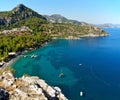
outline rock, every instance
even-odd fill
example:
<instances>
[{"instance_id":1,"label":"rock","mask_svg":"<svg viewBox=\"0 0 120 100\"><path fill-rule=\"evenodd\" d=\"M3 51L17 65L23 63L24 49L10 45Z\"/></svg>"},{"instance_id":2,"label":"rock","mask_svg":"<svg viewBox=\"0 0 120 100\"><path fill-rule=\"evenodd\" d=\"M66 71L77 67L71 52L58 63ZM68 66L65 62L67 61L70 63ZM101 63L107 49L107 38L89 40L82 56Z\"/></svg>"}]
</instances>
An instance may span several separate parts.
<instances>
[{"instance_id":1,"label":"rock","mask_svg":"<svg viewBox=\"0 0 120 100\"><path fill-rule=\"evenodd\" d=\"M5 12L3 12L1 13L0 11L0 25L4 25L8 26L14 23L18 22L27 18L33 17L37 17L45 20L47 19L45 17L41 15L29 8L22 4L20 4L14 8L13 9L13 10Z\"/></svg>"},{"instance_id":2,"label":"rock","mask_svg":"<svg viewBox=\"0 0 120 100\"><path fill-rule=\"evenodd\" d=\"M0 89L0 98L4 98L5 97L10 99L9 100L67 100L67 99L62 93L60 88L56 87L52 87L47 84L44 80L37 78L39 77L34 76L28 77L29 76L24 76L21 78L14 78L13 74L9 72L4 72L0 77L0 87L3 87L1 88ZM8 100L8 99L0 99L1 100ZM2 88L4 88L4 92L3 90Z\"/></svg>"},{"instance_id":3,"label":"rock","mask_svg":"<svg viewBox=\"0 0 120 100\"><path fill-rule=\"evenodd\" d=\"M9 95L8 91L4 90L6 89L0 88L0 100L9 100Z\"/></svg>"},{"instance_id":4,"label":"rock","mask_svg":"<svg viewBox=\"0 0 120 100\"><path fill-rule=\"evenodd\" d=\"M46 91L51 97L55 97L55 92L56 92L52 87L48 86L46 90Z\"/></svg>"},{"instance_id":5,"label":"rock","mask_svg":"<svg viewBox=\"0 0 120 100\"><path fill-rule=\"evenodd\" d=\"M54 88L56 91L61 92L61 89L58 87L54 87Z\"/></svg>"},{"instance_id":6,"label":"rock","mask_svg":"<svg viewBox=\"0 0 120 100\"><path fill-rule=\"evenodd\" d=\"M14 79L14 78L12 74L8 72L6 72L8 73L4 72L2 78L4 78L2 81L5 87L7 87L11 86L12 83L13 85Z\"/></svg>"}]
</instances>

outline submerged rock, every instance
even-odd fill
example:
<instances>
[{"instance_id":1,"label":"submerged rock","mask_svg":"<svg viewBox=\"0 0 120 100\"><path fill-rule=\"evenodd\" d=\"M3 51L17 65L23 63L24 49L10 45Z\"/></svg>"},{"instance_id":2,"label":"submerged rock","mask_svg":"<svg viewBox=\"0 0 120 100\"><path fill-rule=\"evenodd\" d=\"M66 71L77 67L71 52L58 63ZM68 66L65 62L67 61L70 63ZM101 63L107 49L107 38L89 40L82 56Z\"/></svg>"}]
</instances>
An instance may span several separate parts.
<instances>
[{"instance_id":1,"label":"submerged rock","mask_svg":"<svg viewBox=\"0 0 120 100\"><path fill-rule=\"evenodd\" d=\"M0 100L8 100L9 97L9 100L67 100L67 98L62 94L61 89L60 89L57 87L52 87L47 84L44 80L37 78L39 77L34 76L30 77L28 76L24 76L21 78L14 78L13 74L9 72L4 72L0 77L0 87L2 87L0 92L0 96ZM7 98L5 99L1 99L2 98ZM4 92L3 90L2 88L4 88Z\"/></svg>"},{"instance_id":2,"label":"submerged rock","mask_svg":"<svg viewBox=\"0 0 120 100\"><path fill-rule=\"evenodd\" d=\"M9 95L8 91L4 90L6 89L0 88L0 100L9 100Z\"/></svg>"}]
</instances>

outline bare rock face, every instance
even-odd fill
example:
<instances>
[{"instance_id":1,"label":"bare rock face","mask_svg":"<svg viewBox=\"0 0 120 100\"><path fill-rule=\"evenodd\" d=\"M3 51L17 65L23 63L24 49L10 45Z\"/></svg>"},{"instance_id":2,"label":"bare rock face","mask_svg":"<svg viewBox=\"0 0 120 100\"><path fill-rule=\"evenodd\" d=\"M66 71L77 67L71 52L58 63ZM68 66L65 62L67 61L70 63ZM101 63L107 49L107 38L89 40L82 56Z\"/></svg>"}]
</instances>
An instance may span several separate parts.
<instances>
[{"instance_id":1,"label":"bare rock face","mask_svg":"<svg viewBox=\"0 0 120 100\"><path fill-rule=\"evenodd\" d=\"M45 20L47 19L45 17L41 15L29 8L22 4L20 4L13 9L13 10L5 12L0 12L0 25L4 25L8 26L15 23L28 18L33 17L35 17Z\"/></svg>"},{"instance_id":2,"label":"bare rock face","mask_svg":"<svg viewBox=\"0 0 120 100\"><path fill-rule=\"evenodd\" d=\"M27 8L22 4L19 4L15 9L14 7L13 13L17 13L16 12L20 13Z\"/></svg>"},{"instance_id":3,"label":"bare rock face","mask_svg":"<svg viewBox=\"0 0 120 100\"><path fill-rule=\"evenodd\" d=\"M9 72L4 72L2 76L0 76L0 87L4 88L6 90L1 89L0 94L0 98L6 98L4 99L0 99L1 100L8 100L9 97L9 100L67 100L67 99L62 93L60 88L56 87L52 87L47 84L44 80L42 80L35 76L30 77L26 76L24 76L21 78L14 78L14 76Z\"/></svg>"}]
</instances>

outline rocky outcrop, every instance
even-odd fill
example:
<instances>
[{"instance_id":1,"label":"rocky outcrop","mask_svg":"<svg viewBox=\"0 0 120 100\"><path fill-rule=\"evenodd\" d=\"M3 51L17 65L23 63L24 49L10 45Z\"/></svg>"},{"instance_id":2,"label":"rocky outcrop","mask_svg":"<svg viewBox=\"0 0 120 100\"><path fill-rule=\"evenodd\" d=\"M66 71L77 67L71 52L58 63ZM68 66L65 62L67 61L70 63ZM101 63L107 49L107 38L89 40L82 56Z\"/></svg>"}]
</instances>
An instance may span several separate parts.
<instances>
[{"instance_id":1,"label":"rocky outcrop","mask_svg":"<svg viewBox=\"0 0 120 100\"><path fill-rule=\"evenodd\" d=\"M53 23L70 23L78 25L89 25L85 22L80 22L76 20L72 20L68 19L65 17L58 14L54 14L50 16L46 15L43 16L49 21Z\"/></svg>"},{"instance_id":2,"label":"rocky outcrop","mask_svg":"<svg viewBox=\"0 0 120 100\"><path fill-rule=\"evenodd\" d=\"M0 100L9 100L9 95L8 91L4 90L6 89L0 88Z\"/></svg>"},{"instance_id":3,"label":"rocky outcrop","mask_svg":"<svg viewBox=\"0 0 120 100\"><path fill-rule=\"evenodd\" d=\"M20 4L12 10L10 11L4 12L0 12L0 25L4 25L8 26L21 20L27 19L27 18L31 17L35 17L40 18L44 20L46 20L46 18L36 12L31 9L27 7L22 4Z\"/></svg>"},{"instance_id":4,"label":"rocky outcrop","mask_svg":"<svg viewBox=\"0 0 120 100\"><path fill-rule=\"evenodd\" d=\"M57 87L52 87L47 84L44 80L42 80L35 76L30 77L26 76L24 76L21 78L14 78L14 76L9 72L4 72L0 77L0 87L4 88L4 92L0 93L0 98L5 98L3 97L8 98L9 96L9 100L67 100L67 98L61 93L61 89ZM0 99L1 100L8 100L6 99ZM3 92L3 89L2 90Z\"/></svg>"}]
</instances>

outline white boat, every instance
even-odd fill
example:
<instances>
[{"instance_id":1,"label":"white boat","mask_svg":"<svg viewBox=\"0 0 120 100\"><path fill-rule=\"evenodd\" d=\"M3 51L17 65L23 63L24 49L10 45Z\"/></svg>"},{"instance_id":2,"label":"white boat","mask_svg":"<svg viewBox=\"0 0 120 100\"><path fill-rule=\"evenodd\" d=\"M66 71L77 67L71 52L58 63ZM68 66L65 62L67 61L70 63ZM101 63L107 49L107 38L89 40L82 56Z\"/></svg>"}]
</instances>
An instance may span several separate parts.
<instances>
[{"instance_id":1,"label":"white boat","mask_svg":"<svg viewBox=\"0 0 120 100\"><path fill-rule=\"evenodd\" d=\"M79 66L82 66L82 64L79 64Z\"/></svg>"},{"instance_id":2,"label":"white boat","mask_svg":"<svg viewBox=\"0 0 120 100\"><path fill-rule=\"evenodd\" d=\"M25 58L26 56L27 55L22 56Z\"/></svg>"},{"instance_id":3,"label":"white boat","mask_svg":"<svg viewBox=\"0 0 120 100\"><path fill-rule=\"evenodd\" d=\"M64 76L63 72L62 74L61 72L59 75L60 78Z\"/></svg>"},{"instance_id":4,"label":"white boat","mask_svg":"<svg viewBox=\"0 0 120 100\"><path fill-rule=\"evenodd\" d=\"M84 94L81 90L80 95L81 96L85 95Z\"/></svg>"},{"instance_id":5,"label":"white boat","mask_svg":"<svg viewBox=\"0 0 120 100\"><path fill-rule=\"evenodd\" d=\"M32 58L34 58L38 56L33 54L31 57Z\"/></svg>"}]
</instances>

